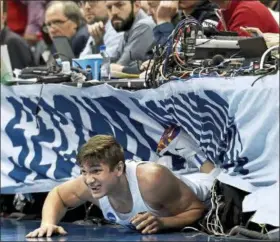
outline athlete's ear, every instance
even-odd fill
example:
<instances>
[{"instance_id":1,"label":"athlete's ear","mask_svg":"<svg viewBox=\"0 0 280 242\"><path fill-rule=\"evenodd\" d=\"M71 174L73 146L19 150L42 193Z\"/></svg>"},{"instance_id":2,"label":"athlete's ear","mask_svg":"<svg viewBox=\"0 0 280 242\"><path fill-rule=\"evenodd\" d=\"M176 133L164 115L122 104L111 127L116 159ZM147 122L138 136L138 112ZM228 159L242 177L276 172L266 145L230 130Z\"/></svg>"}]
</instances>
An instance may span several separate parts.
<instances>
[{"instance_id":1,"label":"athlete's ear","mask_svg":"<svg viewBox=\"0 0 280 242\"><path fill-rule=\"evenodd\" d=\"M124 171L124 162L123 161L119 161L116 167L118 173L120 173L120 176Z\"/></svg>"}]
</instances>

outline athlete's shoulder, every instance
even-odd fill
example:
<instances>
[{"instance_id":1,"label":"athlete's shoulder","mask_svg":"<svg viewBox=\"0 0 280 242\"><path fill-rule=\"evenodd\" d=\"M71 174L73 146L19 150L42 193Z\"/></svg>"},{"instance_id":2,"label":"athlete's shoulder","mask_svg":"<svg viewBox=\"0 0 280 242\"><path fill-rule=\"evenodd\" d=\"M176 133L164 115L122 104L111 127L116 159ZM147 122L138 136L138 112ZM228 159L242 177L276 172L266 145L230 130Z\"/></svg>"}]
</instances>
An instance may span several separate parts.
<instances>
[{"instance_id":1,"label":"athlete's shoulder","mask_svg":"<svg viewBox=\"0 0 280 242\"><path fill-rule=\"evenodd\" d=\"M161 185L175 176L173 174L167 167L151 162L147 162L149 163L144 163L137 166L137 170L136 173L139 185L143 187L148 187L152 189L154 187Z\"/></svg>"}]
</instances>

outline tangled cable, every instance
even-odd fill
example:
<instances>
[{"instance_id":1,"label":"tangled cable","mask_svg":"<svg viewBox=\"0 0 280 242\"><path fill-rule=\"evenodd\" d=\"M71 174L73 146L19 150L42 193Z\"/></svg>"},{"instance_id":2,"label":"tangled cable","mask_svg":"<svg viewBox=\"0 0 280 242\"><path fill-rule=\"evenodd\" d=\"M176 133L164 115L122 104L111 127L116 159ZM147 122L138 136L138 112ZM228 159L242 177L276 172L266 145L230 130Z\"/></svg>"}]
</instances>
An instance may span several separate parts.
<instances>
[{"instance_id":1,"label":"tangled cable","mask_svg":"<svg viewBox=\"0 0 280 242\"><path fill-rule=\"evenodd\" d=\"M189 69L187 63L195 53L196 38L199 31L202 31L202 27L197 20L192 17L187 17L179 23L168 38L165 44L155 46L153 51L154 53L153 60L148 65L149 72L146 72L145 80L148 87L158 87L160 83L169 80L173 76L184 76L187 70L190 72L191 69Z\"/></svg>"},{"instance_id":2,"label":"tangled cable","mask_svg":"<svg viewBox=\"0 0 280 242\"><path fill-rule=\"evenodd\" d=\"M271 51L279 48L279 45L268 49L263 55L260 63L253 61L246 63L246 67L244 61L232 59L240 54L240 50L232 55L229 59L225 59L222 55L215 55L208 64L209 60L199 61L193 59L197 46L202 45L213 40L211 38L202 43L196 45L196 39L203 35L204 30L197 20L190 16L181 21L176 27L163 45L156 45L153 49L153 59L150 60L148 64L145 76L145 83L148 88L155 88L168 81L182 79L187 80L191 78L212 77L229 77L253 75L259 77L253 82L252 86L260 79L259 76L274 74L279 70L279 59L275 56L267 56ZM265 60L267 64L264 66Z\"/></svg>"}]
</instances>

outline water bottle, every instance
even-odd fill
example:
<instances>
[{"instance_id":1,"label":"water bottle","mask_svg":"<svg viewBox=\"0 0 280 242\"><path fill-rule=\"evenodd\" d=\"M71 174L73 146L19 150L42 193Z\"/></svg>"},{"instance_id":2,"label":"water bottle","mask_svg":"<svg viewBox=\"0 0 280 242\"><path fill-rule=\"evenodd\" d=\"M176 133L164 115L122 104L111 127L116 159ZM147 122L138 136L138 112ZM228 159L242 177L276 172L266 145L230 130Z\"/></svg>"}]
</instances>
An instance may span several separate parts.
<instances>
[{"instance_id":1,"label":"water bottle","mask_svg":"<svg viewBox=\"0 0 280 242\"><path fill-rule=\"evenodd\" d=\"M110 62L110 58L108 54L106 52L106 46L102 45L104 46L100 46L100 53L103 59L103 64L102 62L100 73L101 71L100 77L101 81L109 81L111 78Z\"/></svg>"}]
</instances>

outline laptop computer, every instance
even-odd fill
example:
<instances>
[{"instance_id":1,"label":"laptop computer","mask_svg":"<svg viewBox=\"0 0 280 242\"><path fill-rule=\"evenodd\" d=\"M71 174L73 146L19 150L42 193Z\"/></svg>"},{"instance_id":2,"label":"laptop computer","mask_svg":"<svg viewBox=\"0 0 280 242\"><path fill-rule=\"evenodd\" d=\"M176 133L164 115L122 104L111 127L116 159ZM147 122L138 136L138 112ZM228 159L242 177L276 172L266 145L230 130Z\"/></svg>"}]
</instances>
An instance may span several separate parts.
<instances>
[{"instance_id":1,"label":"laptop computer","mask_svg":"<svg viewBox=\"0 0 280 242\"><path fill-rule=\"evenodd\" d=\"M71 63L75 56L68 38L64 36L58 36L53 38L53 43L56 49L56 51L59 56L62 62L63 61L68 61Z\"/></svg>"},{"instance_id":2,"label":"laptop computer","mask_svg":"<svg viewBox=\"0 0 280 242\"><path fill-rule=\"evenodd\" d=\"M267 50L267 46L265 41L263 37L259 36L250 38L244 39L242 39L238 40L239 48L240 46L241 56L248 59L258 59L262 57L263 53Z\"/></svg>"}]
</instances>

